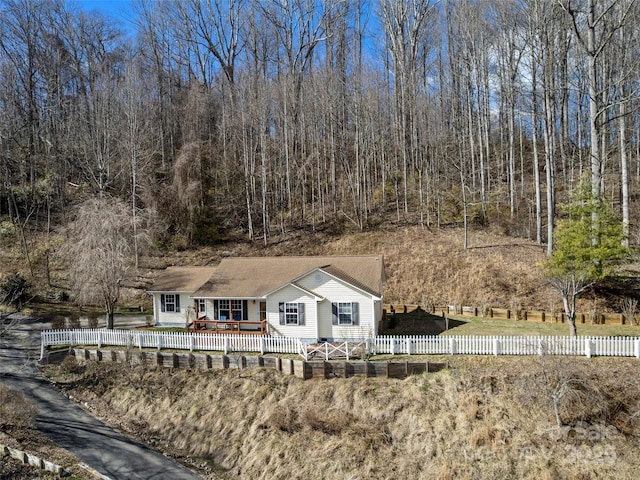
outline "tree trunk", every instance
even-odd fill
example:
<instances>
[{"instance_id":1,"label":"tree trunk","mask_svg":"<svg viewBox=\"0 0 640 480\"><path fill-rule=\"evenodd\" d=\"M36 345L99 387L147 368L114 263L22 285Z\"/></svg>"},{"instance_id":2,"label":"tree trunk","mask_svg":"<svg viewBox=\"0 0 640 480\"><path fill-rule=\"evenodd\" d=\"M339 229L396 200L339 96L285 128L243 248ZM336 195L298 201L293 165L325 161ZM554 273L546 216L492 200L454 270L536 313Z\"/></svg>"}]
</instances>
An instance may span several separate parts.
<instances>
[{"instance_id":1,"label":"tree trunk","mask_svg":"<svg viewBox=\"0 0 640 480\"><path fill-rule=\"evenodd\" d=\"M591 160L591 184L593 199L601 199L602 165L602 161L600 147L600 134L598 104L598 85L597 56L595 41L595 0L589 0L588 4L587 23L589 27L587 31L586 47L588 56L588 79L589 101L590 150ZM597 213L593 212L593 216L594 224L597 225Z\"/></svg>"},{"instance_id":2,"label":"tree trunk","mask_svg":"<svg viewBox=\"0 0 640 480\"><path fill-rule=\"evenodd\" d=\"M578 293L576 289L576 286L573 280L568 280L562 292L562 297L564 309L571 337L577 337L576 316L576 301Z\"/></svg>"},{"instance_id":3,"label":"tree trunk","mask_svg":"<svg viewBox=\"0 0 640 480\"><path fill-rule=\"evenodd\" d=\"M540 169L538 147L538 141L536 105L536 81L535 68L532 76L532 108L531 112L532 134L532 148L534 177L535 199L536 232L535 236L537 244L542 244L542 195L541 188Z\"/></svg>"},{"instance_id":4,"label":"tree trunk","mask_svg":"<svg viewBox=\"0 0 640 480\"><path fill-rule=\"evenodd\" d=\"M106 328L111 330L114 329L114 315L113 308L110 308L107 312L107 317Z\"/></svg>"},{"instance_id":5,"label":"tree trunk","mask_svg":"<svg viewBox=\"0 0 640 480\"><path fill-rule=\"evenodd\" d=\"M629 195L629 169L627 152L626 123L626 117L627 113L626 106L626 99L623 99L620 104L620 118L619 122L620 134L620 152L621 174L621 188L622 218L624 233L624 240L623 240L625 247L629 247L629 228L630 224Z\"/></svg>"},{"instance_id":6,"label":"tree trunk","mask_svg":"<svg viewBox=\"0 0 640 480\"><path fill-rule=\"evenodd\" d=\"M576 337L577 335L576 320L575 311L572 316L573 317L567 317L567 321L569 326L570 334L571 337Z\"/></svg>"}]
</instances>

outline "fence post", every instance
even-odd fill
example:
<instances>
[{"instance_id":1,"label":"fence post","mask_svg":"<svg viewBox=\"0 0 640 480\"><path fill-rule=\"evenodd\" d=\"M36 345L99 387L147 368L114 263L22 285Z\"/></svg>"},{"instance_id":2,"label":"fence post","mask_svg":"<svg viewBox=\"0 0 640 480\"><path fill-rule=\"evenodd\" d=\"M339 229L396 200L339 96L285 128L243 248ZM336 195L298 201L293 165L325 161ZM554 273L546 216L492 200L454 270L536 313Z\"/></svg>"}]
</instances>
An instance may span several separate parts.
<instances>
[{"instance_id":1,"label":"fence post","mask_svg":"<svg viewBox=\"0 0 640 480\"><path fill-rule=\"evenodd\" d=\"M138 342L138 346L141 351L142 349L142 337L141 333L138 333L136 336Z\"/></svg>"},{"instance_id":2,"label":"fence post","mask_svg":"<svg viewBox=\"0 0 640 480\"><path fill-rule=\"evenodd\" d=\"M636 358L640 359L640 339L636 339L635 342L635 354Z\"/></svg>"},{"instance_id":3,"label":"fence post","mask_svg":"<svg viewBox=\"0 0 640 480\"><path fill-rule=\"evenodd\" d=\"M102 345L102 331L98 331L98 349L100 349Z\"/></svg>"},{"instance_id":4,"label":"fence post","mask_svg":"<svg viewBox=\"0 0 640 480\"><path fill-rule=\"evenodd\" d=\"M191 334L193 335L190 335L189 346L189 351L192 352L193 352L194 348L194 340L195 334Z\"/></svg>"},{"instance_id":5,"label":"fence post","mask_svg":"<svg viewBox=\"0 0 640 480\"><path fill-rule=\"evenodd\" d=\"M592 344L590 339L586 337L585 342L585 354L587 358L591 358L592 356Z\"/></svg>"},{"instance_id":6,"label":"fence post","mask_svg":"<svg viewBox=\"0 0 640 480\"><path fill-rule=\"evenodd\" d=\"M349 358L349 352L348 341L345 341L345 351L346 359L348 362ZM346 366L345 368L345 379L346 377Z\"/></svg>"},{"instance_id":7,"label":"fence post","mask_svg":"<svg viewBox=\"0 0 640 480\"><path fill-rule=\"evenodd\" d=\"M264 355L265 351L265 344L264 337L261 336L260 339L260 351L261 355Z\"/></svg>"},{"instance_id":8,"label":"fence post","mask_svg":"<svg viewBox=\"0 0 640 480\"><path fill-rule=\"evenodd\" d=\"M449 348L451 356L456 354L456 343L454 338L450 338L449 341Z\"/></svg>"},{"instance_id":9,"label":"fence post","mask_svg":"<svg viewBox=\"0 0 640 480\"><path fill-rule=\"evenodd\" d=\"M40 360L43 360L44 358L45 346L45 336L46 332L41 332L41 343Z\"/></svg>"},{"instance_id":10,"label":"fence post","mask_svg":"<svg viewBox=\"0 0 640 480\"><path fill-rule=\"evenodd\" d=\"M406 340L406 349L407 355L412 355L412 344L411 337L407 337Z\"/></svg>"},{"instance_id":11,"label":"fence post","mask_svg":"<svg viewBox=\"0 0 640 480\"><path fill-rule=\"evenodd\" d=\"M542 338L540 337L538 337L537 342L537 346L538 354L539 356L543 356L543 345Z\"/></svg>"},{"instance_id":12,"label":"fence post","mask_svg":"<svg viewBox=\"0 0 640 480\"><path fill-rule=\"evenodd\" d=\"M494 356L498 356L500 354L499 349L499 343L498 338L494 338L493 341L493 354Z\"/></svg>"},{"instance_id":13,"label":"fence post","mask_svg":"<svg viewBox=\"0 0 640 480\"><path fill-rule=\"evenodd\" d=\"M396 342L395 337L391 337L390 344L390 354L395 355L395 344Z\"/></svg>"},{"instance_id":14,"label":"fence post","mask_svg":"<svg viewBox=\"0 0 640 480\"><path fill-rule=\"evenodd\" d=\"M224 336L223 339L223 351L225 355L227 355L229 351L229 338L228 336Z\"/></svg>"}]
</instances>

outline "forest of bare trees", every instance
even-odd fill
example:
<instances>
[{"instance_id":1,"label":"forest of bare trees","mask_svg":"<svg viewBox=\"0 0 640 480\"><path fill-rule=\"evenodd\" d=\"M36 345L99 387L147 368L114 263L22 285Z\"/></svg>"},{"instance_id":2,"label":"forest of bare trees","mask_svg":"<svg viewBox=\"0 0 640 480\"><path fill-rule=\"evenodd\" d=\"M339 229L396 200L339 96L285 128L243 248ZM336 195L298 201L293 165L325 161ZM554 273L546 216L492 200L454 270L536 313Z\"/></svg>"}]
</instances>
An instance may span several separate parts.
<instances>
[{"instance_id":1,"label":"forest of bare trees","mask_svg":"<svg viewBox=\"0 0 640 480\"><path fill-rule=\"evenodd\" d=\"M551 252L556 208L587 174L593 192L620 213L630 243L638 242L638 200L632 193L640 182L639 1L629 0L133 0L129 22L117 21L97 11L88 13L67 0L0 0L0 214L19 228L22 239L31 232L47 232L70 219L73 204L90 197L116 197L129 205L133 226L142 218L155 228L158 243L175 247L211 243L231 229L261 243L296 228L316 228L330 222L348 222L363 230L388 221L437 227L448 224L483 226L546 243Z\"/></svg>"}]
</instances>

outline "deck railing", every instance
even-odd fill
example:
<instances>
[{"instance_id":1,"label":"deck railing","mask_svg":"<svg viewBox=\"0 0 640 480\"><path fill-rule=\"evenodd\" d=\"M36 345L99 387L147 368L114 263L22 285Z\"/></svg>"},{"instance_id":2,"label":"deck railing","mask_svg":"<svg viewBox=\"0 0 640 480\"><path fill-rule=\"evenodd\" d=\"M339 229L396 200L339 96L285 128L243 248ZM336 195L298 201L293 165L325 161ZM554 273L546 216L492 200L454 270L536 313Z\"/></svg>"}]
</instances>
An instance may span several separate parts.
<instances>
[{"instance_id":1,"label":"deck railing","mask_svg":"<svg viewBox=\"0 0 640 480\"><path fill-rule=\"evenodd\" d=\"M266 320L260 321L245 321L247 320L238 321L198 319L193 321L189 329L193 332L215 334L235 334L258 335L263 335L267 333L267 324Z\"/></svg>"},{"instance_id":2,"label":"deck railing","mask_svg":"<svg viewBox=\"0 0 640 480\"><path fill-rule=\"evenodd\" d=\"M41 333L41 359L48 347L62 345L75 346L80 345L111 346L198 351L243 352L298 354L307 359L312 351L329 357L328 352L342 351L353 352L352 346L357 344L360 355L398 354L407 355L454 355L458 354L477 355L553 355L635 357L640 359L640 337L496 336L380 336L362 339L353 339L343 342L331 342L331 349L327 346L321 347L313 340L285 337L234 334L230 335L184 332L166 332L143 330L78 329L74 330L48 330Z\"/></svg>"}]
</instances>

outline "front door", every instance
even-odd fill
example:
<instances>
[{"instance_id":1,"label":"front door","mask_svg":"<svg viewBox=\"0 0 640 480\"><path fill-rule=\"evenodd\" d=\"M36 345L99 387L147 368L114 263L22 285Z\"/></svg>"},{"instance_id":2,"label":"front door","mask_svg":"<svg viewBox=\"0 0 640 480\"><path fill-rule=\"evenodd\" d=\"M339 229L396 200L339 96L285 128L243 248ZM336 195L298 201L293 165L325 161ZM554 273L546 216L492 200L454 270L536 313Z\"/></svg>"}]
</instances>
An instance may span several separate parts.
<instances>
[{"instance_id":1,"label":"front door","mask_svg":"<svg viewBox=\"0 0 640 480\"><path fill-rule=\"evenodd\" d=\"M325 300L317 303L317 309L318 313L317 318L317 334L319 339L329 339L334 337L333 332L332 321L331 302Z\"/></svg>"}]
</instances>

